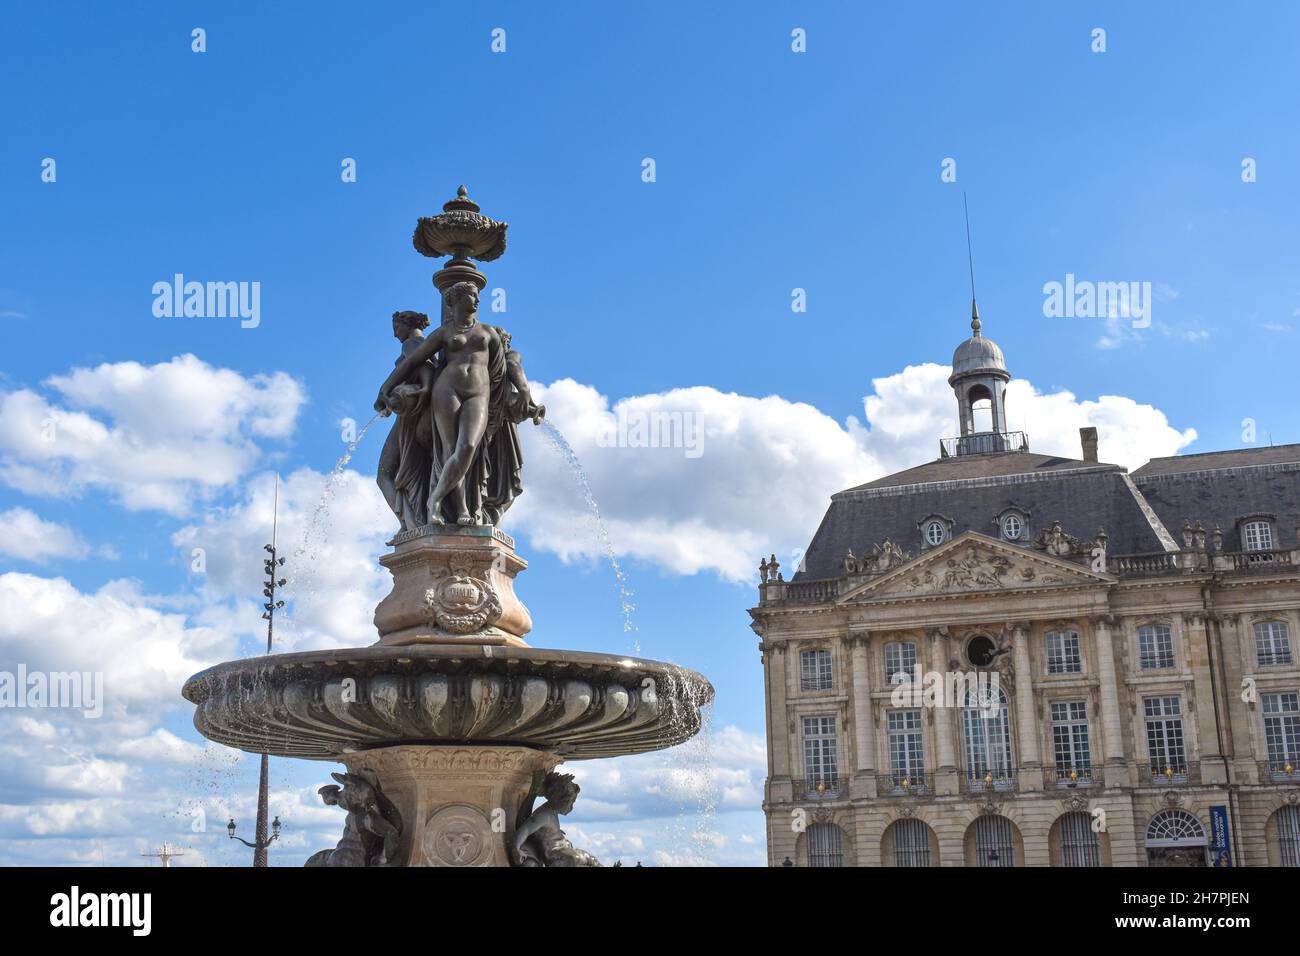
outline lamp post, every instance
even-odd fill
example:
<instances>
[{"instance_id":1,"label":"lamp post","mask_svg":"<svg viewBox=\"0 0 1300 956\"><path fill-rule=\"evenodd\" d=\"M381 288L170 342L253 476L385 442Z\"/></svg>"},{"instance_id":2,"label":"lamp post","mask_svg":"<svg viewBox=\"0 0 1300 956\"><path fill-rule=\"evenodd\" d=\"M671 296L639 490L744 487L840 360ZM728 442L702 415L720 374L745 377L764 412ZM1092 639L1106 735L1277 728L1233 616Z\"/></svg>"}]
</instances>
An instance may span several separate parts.
<instances>
[{"instance_id":1,"label":"lamp post","mask_svg":"<svg viewBox=\"0 0 1300 956\"><path fill-rule=\"evenodd\" d=\"M227 827L230 838L235 839L254 850L253 867L268 867L267 848L279 837L281 825L277 815L272 825L273 832L269 836L267 827L269 778L269 755L264 752L261 756L254 843L235 836L236 826L232 817ZM265 598L263 618L267 623L267 655L272 654L274 613L283 607L285 602L276 598L277 590L287 583L285 578L277 578L278 570L285 564L285 558L277 556L276 539L278 524L278 472L275 478L272 542L263 547L270 557L264 560L264 571L266 575L262 592Z\"/></svg>"}]
</instances>

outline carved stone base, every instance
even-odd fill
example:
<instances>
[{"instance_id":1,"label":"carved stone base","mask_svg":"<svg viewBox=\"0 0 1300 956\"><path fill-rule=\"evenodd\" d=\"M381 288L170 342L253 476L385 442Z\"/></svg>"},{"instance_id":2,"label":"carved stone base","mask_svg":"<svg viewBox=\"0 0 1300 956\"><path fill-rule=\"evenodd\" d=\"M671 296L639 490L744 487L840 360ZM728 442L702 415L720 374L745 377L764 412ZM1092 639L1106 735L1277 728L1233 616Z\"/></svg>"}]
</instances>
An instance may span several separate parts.
<instances>
[{"instance_id":1,"label":"carved stone base","mask_svg":"<svg viewBox=\"0 0 1300 956\"><path fill-rule=\"evenodd\" d=\"M393 590L376 608L374 619L380 645L443 644L500 644L527 647L524 637L531 629L531 615L514 593L514 577L528 565L515 554L513 539L489 526L458 527L434 525L402 533L393 538L394 551L379 560L393 575Z\"/></svg>"},{"instance_id":2,"label":"carved stone base","mask_svg":"<svg viewBox=\"0 0 1300 956\"><path fill-rule=\"evenodd\" d=\"M558 757L545 751L521 747L420 746L416 745L383 748L355 753L342 758L350 773L374 775L382 792L401 817L401 831L392 866L511 866L507 841L513 838L523 804L532 790L536 775L545 775L561 761Z\"/></svg>"}]
</instances>

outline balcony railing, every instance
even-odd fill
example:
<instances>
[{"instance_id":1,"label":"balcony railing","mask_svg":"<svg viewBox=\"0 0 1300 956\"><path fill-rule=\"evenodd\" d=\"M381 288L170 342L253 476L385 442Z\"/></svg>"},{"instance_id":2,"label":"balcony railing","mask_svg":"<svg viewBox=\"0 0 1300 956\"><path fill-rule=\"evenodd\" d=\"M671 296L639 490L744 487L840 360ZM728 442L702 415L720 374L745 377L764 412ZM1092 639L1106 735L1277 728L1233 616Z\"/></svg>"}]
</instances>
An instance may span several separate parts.
<instances>
[{"instance_id":1,"label":"balcony railing","mask_svg":"<svg viewBox=\"0 0 1300 956\"><path fill-rule=\"evenodd\" d=\"M838 776L828 775L826 776L792 780L793 791L797 798L817 800L822 799L836 799L840 794L840 781Z\"/></svg>"},{"instance_id":2,"label":"balcony railing","mask_svg":"<svg viewBox=\"0 0 1300 956\"><path fill-rule=\"evenodd\" d=\"M1181 569L1178 552L1155 552L1110 556L1107 560L1107 569L1112 573L1123 576L1147 576L1179 573Z\"/></svg>"},{"instance_id":3,"label":"balcony railing","mask_svg":"<svg viewBox=\"0 0 1300 956\"><path fill-rule=\"evenodd\" d=\"M1199 763L1195 761L1186 761L1154 760L1140 768L1141 786L1193 785L1200 783Z\"/></svg>"},{"instance_id":4,"label":"balcony railing","mask_svg":"<svg viewBox=\"0 0 1300 956\"><path fill-rule=\"evenodd\" d=\"M1016 789L1015 771L1010 768L981 768L979 769L966 769L961 776L961 788L963 792L974 793L996 791L1007 791Z\"/></svg>"},{"instance_id":5,"label":"balcony railing","mask_svg":"<svg viewBox=\"0 0 1300 956\"><path fill-rule=\"evenodd\" d=\"M831 602L840 593L841 579L822 579L790 583L785 585L785 599L792 603L810 604Z\"/></svg>"},{"instance_id":6,"label":"balcony railing","mask_svg":"<svg viewBox=\"0 0 1300 956\"><path fill-rule=\"evenodd\" d=\"M1233 570L1266 570L1282 566L1293 566L1292 551L1278 549L1237 552L1226 552L1216 555L1216 563L1226 564Z\"/></svg>"},{"instance_id":7,"label":"balcony railing","mask_svg":"<svg viewBox=\"0 0 1300 956\"><path fill-rule=\"evenodd\" d=\"M1260 779L1275 782L1287 782L1300 781L1300 760L1294 759L1271 759L1260 762Z\"/></svg>"},{"instance_id":8,"label":"balcony railing","mask_svg":"<svg viewBox=\"0 0 1300 956\"><path fill-rule=\"evenodd\" d=\"M883 795L891 794L895 795L924 794L929 792L925 771L913 771L909 773L888 773L878 775L878 794Z\"/></svg>"},{"instance_id":9,"label":"balcony railing","mask_svg":"<svg viewBox=\"0 0 1300 956\"><path fill-rule=\"evenodd\" d=\"M1073 789L1103 784L1101 768L1082 768L1058 767L1047 769L1046 778L1048 784L1057 788Z\"/></svg>"},{"instance_id":10,"label":"balcony railing","mask_svg":"<svg viewBox=\"0 0 1300 956\"><path fill-rule=\"evenodd\" d=\"M940 452L942 459L956 456L1028 451L1029 447L1026 434L1022 431L1013 432L987 432L940 440Z\"/></svg>"}]
</instances>

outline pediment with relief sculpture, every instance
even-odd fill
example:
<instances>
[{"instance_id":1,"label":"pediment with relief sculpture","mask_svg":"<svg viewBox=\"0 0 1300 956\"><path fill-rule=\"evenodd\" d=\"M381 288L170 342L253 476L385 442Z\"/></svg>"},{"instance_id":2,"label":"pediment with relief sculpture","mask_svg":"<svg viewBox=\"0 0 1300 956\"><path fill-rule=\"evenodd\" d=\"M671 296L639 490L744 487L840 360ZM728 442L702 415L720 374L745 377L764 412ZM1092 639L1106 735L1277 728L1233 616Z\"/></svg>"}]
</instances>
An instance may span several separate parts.
<instances>
[{"instance_id":1,"label":"pediment with relief sculpture","mask_svg":"<svg viewBox=\"0 0 1300 956\"><path fill-rule=\"evenodd\" d=\"M835 603L842 604L864 599L929 597L956 594L1008 591L1047 587L1105 585L1117 581L1112 575L1091 571L1087 566L1016 546L970 531L840 596Z\"/></svg>"}]
</instances>

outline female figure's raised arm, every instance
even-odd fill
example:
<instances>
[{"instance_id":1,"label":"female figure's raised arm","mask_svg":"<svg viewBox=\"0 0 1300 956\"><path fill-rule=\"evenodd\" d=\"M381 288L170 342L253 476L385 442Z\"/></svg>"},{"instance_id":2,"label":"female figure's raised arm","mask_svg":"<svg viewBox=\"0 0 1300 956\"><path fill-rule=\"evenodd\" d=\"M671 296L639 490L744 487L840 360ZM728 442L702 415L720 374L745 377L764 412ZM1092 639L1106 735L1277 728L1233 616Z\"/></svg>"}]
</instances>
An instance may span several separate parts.
<instances>
[{"instance_id":1,"label":"female figure's raised arm","mask_svg":"<svg viewBox=\"0 0 1300 956\"><path fill-rule=\"evenodd\" d=\"M374 406L376 411L384 411L387 407L387 396L392 389L406 381L413 375L421 363L430 359L443 345L442 327L438 327L432 334L428 335L418 347L400 361L382 385Z\"/></svg>"}]
</instances>

